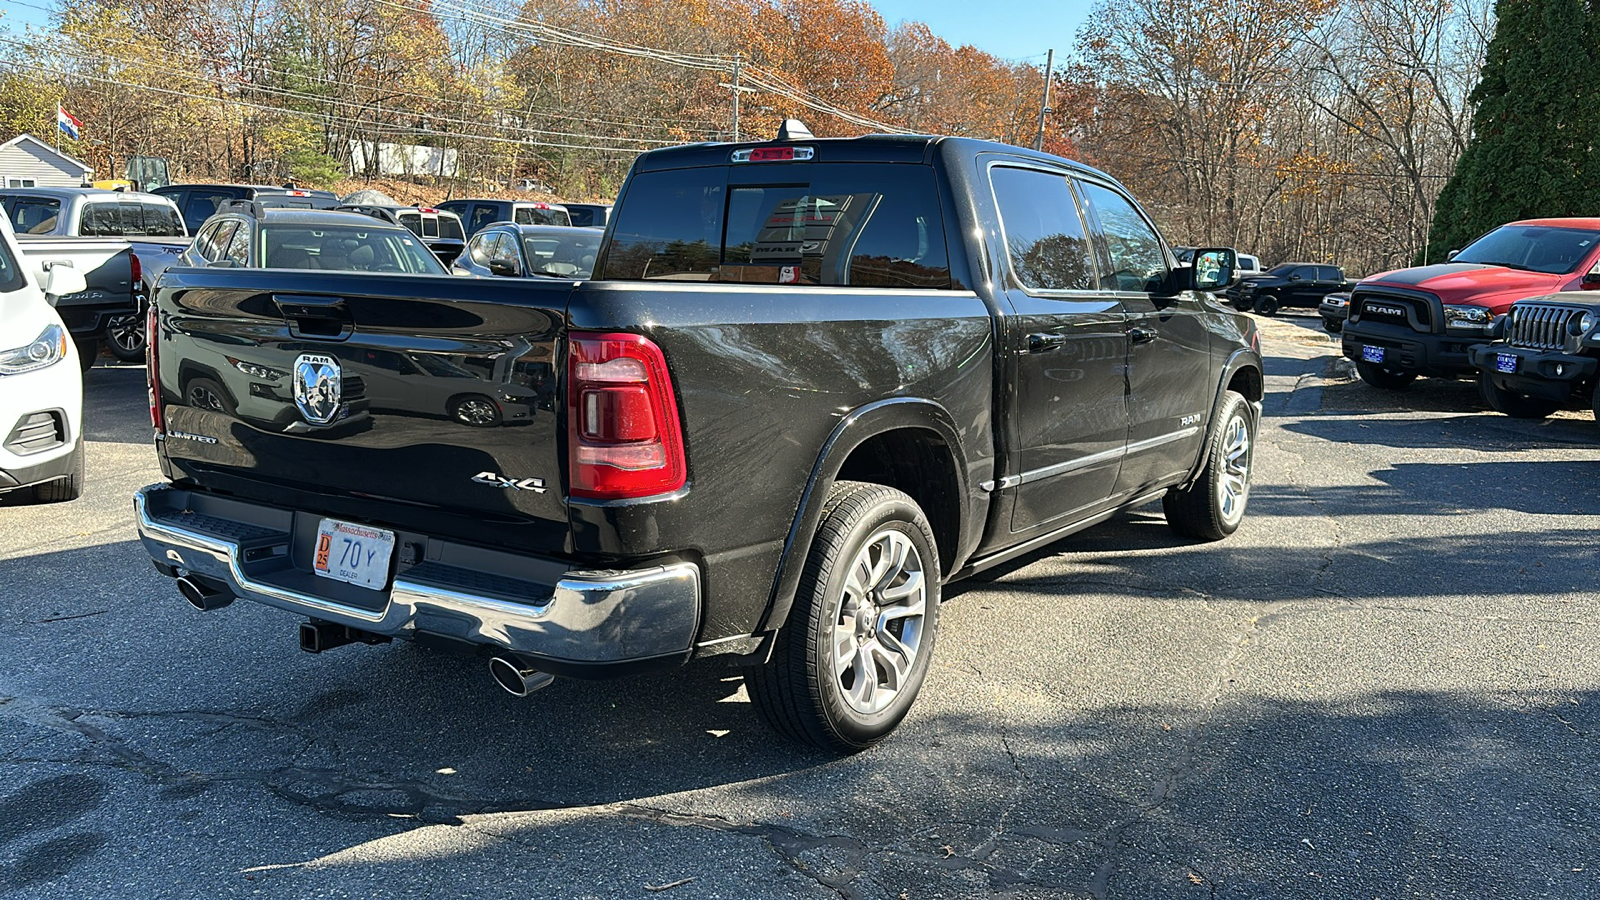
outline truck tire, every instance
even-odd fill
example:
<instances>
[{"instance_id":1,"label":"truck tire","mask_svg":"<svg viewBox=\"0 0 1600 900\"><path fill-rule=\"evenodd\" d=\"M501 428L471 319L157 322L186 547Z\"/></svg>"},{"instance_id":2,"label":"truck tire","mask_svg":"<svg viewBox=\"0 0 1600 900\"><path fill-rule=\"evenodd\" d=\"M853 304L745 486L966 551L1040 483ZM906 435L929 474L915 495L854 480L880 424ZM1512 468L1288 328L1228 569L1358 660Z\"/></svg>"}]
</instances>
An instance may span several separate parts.
<instances>
[{"instance_id":1,"label":"truck tire","mask_svg":"<svg viewBox=\"0 0 1600 900\"><path fill-rule=\"evenodd\" d=\"M145 316L137 313L109 317L103 334L107 348L116 359L123 362L142 362L145 358Z\"/></svg>"},{"instance_id":2,"label":"truck tire","mask_svg":"<svg viewBox=\"0 0 1600 900\"><path fill-rule=\"evenodd\" d=\"M1399 390L1411 384L1418 376L1414 373L1396 371L1366 360L1357 360L1356 365L1357 373L1364 383L1382 390Z\"/></svg>"},{"instance_id":3,"label":"truck tire","mask_svg":"<svg viewBox=\"0 0 1600 900\"><path fill-rule=\"evenodd\" d=\"M1560 403L1503 388L1495 384L1487 372L1480 372L1479 384L1481 397L1490 408L1514 418L1535 420L1547 418L1560 408Z\"/></svg>"},{"instance_id":4,"label":"truck tire","mask_svg":"<svg viewBox=\"0 0 1600 900\"><path fill-rule=\"evenodd\" d=\"M1331 334L1341 334L1343 327L1343 320L1324 317L1323 322L1325 330Z\"/></svg>"},{"instance_id":5,"label":"truck tire","mask_svg":"<svg viewBox=\"0 0 1600 900\"><path fill-rule=\"evenodd\" d=\"M80 435L78 443L72 454L71 469L68 475L62 478L34 486L32 490L36 501L42 503L64 502L77 499L81 496L84 480L84 442Z\"/></svg>"},{"instance_id":6,"label":"truck tire","mask_svg":"<svg viewBox=\"0 0 1600 900\"><path fill-rule=\"evenodd\" d=\"M1255 297L1247 297L1241 296L1233 299L1232 304L1234 308L1241 312L1249 312L1253 309L1255 301Z\"/></svg>"},{"instance_id":7,"label":"truck tire","mask_svg":"<svg viewBox=\"0 0 1600 900\"><path fill-rule=\"evenodd\" d=\"M1163 508L1170 528L1181 535L1207 541L1219 540L1235 532L1242 520L1248 502L1255 435L1255 418L1247 400L1237 392L1226 391L1216 420L1218 426L1208 439L1205 464L1198 478L1186 487L1170 489L1163 498Z\"/></svg>"},{"instance_id":8,"label":"truck tire","mask_svg":"<svg viewBox=\"0 0 1600 900\"><path fill-rule=\"evenodd\" d=\"M1257 298L1254 307L1253 311L1260 315L1271 316L1275 316L1281 307L1281 301L1275 295L1269 294L1264 294Z\"/></svg>"},{"instance_id":9,"label":"truck tire","mask_svg":"<svg viewBox=\"0 0 1600 900\"><path fill-rule=\"evenodd\" d=\"M926 677L935 642L942 580L936 542L923 511L910 496L884 485L843 481L830 489L789 617L766 664L746 671L746 685L755 707L770 726L786 737L838 752L851 753L867 749L886 737L906 715Z\"/></svg>"}]
</instances>

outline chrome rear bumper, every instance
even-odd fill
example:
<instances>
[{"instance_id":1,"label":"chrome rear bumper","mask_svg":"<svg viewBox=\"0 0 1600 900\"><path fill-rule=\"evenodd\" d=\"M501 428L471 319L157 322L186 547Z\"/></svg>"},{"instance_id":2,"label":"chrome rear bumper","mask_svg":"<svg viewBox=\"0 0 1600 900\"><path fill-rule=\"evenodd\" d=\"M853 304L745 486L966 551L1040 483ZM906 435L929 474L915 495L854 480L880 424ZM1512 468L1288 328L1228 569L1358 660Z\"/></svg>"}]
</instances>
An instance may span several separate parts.
<instances>
[{"instance_id":1,"label":"chrome rear bumper","mask_svg":"<svg viewBox=\"0 0 1600 900\"><path fill-rule=\"evenodd\" d=\"M681 562L637 570L606 571L562 570L559 562L541 559L542 568L556 577L531 580L515 573L472 570L428 560L399 567L386 594L323 579L295 566L295 517L312 515L229 499L213 500L160 483L140 490L134 495L138 532L147 550L159 565L219 581L241 598L375 634L405 638L424 633L500 648L535 659L584 664L631 662L689 653L696 632L701 606L700 572L693 563ZM473 549L475 559L525 562L514 555Z\"/></svg>"}]
</instances>

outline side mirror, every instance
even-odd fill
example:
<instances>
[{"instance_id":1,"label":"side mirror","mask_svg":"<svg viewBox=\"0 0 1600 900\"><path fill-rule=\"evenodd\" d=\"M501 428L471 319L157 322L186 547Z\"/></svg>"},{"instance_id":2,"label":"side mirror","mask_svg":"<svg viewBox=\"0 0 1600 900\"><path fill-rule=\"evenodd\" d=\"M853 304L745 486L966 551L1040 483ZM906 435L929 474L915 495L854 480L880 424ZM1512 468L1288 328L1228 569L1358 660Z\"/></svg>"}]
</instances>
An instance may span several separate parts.
<instances>
[{"instance_id":1,"label":"side mirror","mask_svg":"<svg viewBox=\"0 0 1600 900\"><path fill-rule=\"evenodd\" d=\"M519 266L515 263L507 260L491 260L488 265L491 274L504 277L519 277L521 274Z\"/></svg>"},{"instance_id":2,"label":"side mirror","mask_svg":"<svg viewBox=\"0 0 1600 900\"><path fill-rule=\"evenodd\" d=\"M1448 251L1447 256L1447 262L1453 261L1458 256L1461 251L1458 249L1453 249Z\"/></svg>"},{"instance_id":3,"label":"side mirror","mask_svg":"<svg viewBox=\"0 0 1600 900\"><path fill-rule=\"evenodd\" d=\"M1195 251L1192 265L1185 270L1189 273L1191 282L1190 287L1195 290L1213 292L1224 289L1238 282L1237 257L1236 252L1230 248L1203 248Z\"/></svg>"},{"instance_id":4,"label":"side mirror","mask_svg":"<svg viewBox=\"0 0 1600 900\"><path fill-rule=\"evenodd\" d=\"M67 263L59 261L52 264L45 274L42 290L47 300L53 303L58 298L87 291L87 284L84 275Z\"/></svg>"}]
</instances>

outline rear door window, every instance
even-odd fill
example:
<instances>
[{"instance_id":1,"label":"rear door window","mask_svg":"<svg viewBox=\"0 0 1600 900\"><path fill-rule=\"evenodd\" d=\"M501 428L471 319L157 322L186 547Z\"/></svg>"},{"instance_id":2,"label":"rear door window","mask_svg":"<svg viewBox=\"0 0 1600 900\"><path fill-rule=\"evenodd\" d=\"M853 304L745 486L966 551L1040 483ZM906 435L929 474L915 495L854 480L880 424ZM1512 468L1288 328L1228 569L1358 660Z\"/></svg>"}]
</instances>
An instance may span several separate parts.
<instances>
[{"instance_id":1,"label":"rear door window","mask_svg":"<svg viewBox=\"0 0 1600 900\"><path fill-rule=\"evenodd\" d=\"M761 172L772 183L728 185L726 168L644 173L635 177L617 217L603 269L605 278L693 280L730 283L915 288L947 288L951 286L943 223L931 167L908 165L775 167Z\"/></svg>"},{"instance_id":2,"label":"rear door window","mask_svg":"<svg viewBox=\"0 0 1600 900\"><path fill-rule=\"evenodd\" d=\"M208 261L215 261L221 258L224 252L229 245L239 223L235 220L225 220L210 229L208 237L203 243L201 249L202 256Z\"/></svg>"},{"instance_id":3,"label":"rear door window","mask_svg":"<svg viewBox=\"0 0 1600 900\"><path fill-rule=\"evenodd\" d=\"M1033 290L1094 290L1097 284L1090 245L1067 177L1063 174L1031 169L1001 166L991 169L991 180L1013 272L1022 285Z\"/></svg>"},{"instance_id":4,"label":"rear door window","mask_svg":"<svg viewBox=\"0 0 1600 900\"><path fill-rule=\"evenodd\" d=\"M1339 270L1335 267L1319 267L1320 281L1327 283L1340 283L1341 279Z\"/></svg>"},{"instance_id":5,"label":"rear door window","mask_svg":"<svg viewBox=\"0 0 1600 900\"><path fill-rule=\"evenodd\" d=\"M241 266L247 266L249 262L249 240L252 229L248 227L239 227L234 230L223 254Z\"/></svg>"}]
</instances>

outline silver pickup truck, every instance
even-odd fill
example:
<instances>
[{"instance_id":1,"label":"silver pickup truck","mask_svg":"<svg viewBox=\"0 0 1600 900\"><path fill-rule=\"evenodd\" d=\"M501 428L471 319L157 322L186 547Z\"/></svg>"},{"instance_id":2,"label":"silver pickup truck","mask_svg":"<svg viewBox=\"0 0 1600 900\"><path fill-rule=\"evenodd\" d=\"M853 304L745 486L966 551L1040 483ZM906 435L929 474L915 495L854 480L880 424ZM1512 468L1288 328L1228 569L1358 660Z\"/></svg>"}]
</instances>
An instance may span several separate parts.
<instances>
[{"instance_id":1,"label":"silver pickup truck","mask_svg":"<svg viewBox=\"0 0 1600 900\"><path fill-rule=\"evenodd\" d=\"M190 238L173 201L153 194L85 188L13 188L0 191L0 204L11 219L25 258L40 260L39 272L60 260L69 244L92 240L99 245L71 264L85 274L89 289L81 295L61 298L57 307L79 347L85 366L93 361L103 339L112 354L123 360L143 360L145 342L143 310L157 280L187 246ZM126 251L119 256L107 252L107 238L116 241ZM97 257L103 261L92 269L83 266Z\"/></svg>"}]
</instances>

